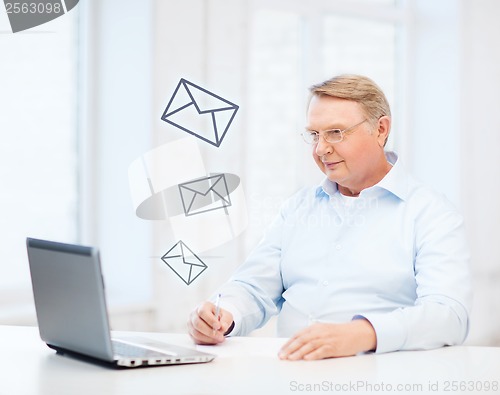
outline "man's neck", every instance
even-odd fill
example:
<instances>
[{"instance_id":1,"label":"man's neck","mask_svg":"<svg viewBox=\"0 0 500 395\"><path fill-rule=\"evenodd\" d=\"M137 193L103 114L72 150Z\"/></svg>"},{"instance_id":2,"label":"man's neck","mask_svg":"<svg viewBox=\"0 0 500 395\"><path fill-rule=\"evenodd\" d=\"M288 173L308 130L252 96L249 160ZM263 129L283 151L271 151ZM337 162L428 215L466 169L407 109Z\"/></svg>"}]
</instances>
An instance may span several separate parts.
<instances>
[{"instance_id":1,"label":"man's neck","mask_svg":"<svg viewBox=\"0 0 500 395\"><path fill-rule=\"evenodd\" d=\"M381 181L387 174L391 170L392 166L388 161L384 161L376 172L375 172L369 177L357 183L346 185L337 184L340 193L346 196L354 197L358 197L361 191L374 185Z\"/></svg>"}]
</instances>

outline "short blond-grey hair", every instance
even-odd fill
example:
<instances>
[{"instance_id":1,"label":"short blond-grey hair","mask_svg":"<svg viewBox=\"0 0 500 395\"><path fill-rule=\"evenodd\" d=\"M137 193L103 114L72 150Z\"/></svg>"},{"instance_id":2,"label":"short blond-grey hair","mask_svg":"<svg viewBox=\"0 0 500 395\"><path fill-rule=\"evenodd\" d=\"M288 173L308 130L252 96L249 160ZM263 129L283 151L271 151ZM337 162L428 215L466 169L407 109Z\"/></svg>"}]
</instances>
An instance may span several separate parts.
<instances>
[{"instance_id":1,"label":"short blond-grey hair","mask_svg":"<svg viewBox=\"0 0 500 395\"><path fill-rule=\"evenodd\" d=\"M332 78L321 83L316 84L310 87L311 97L316 96L321 96L325 95L353 101L358 102L361 106L370 123L375 123L383 116L391 117L391 112L389 104L385 95L379 86L369 78L361 75L347 74L343 74Z\"/></svg>"}]
</instances>

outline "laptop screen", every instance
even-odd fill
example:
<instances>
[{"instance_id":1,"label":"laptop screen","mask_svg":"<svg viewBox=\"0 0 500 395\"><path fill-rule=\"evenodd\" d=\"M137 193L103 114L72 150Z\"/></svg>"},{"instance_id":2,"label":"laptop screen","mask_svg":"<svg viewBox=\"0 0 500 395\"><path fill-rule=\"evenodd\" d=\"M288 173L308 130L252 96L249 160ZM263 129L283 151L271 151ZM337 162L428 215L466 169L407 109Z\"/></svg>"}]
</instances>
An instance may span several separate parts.
<instances>
[{"instance_id":1,"label":"laptop screen","mask_svg":"<svg viewBox=\"0 0 500 395\"><path fill-rule=\"evenodd\" d=\"M94 248L28 238L27 243L28 254L36 311L41 338L48 344L109 361L113 361L113 356L105 298L103 281L98 251Z\"/></svg>"}]
</instances>

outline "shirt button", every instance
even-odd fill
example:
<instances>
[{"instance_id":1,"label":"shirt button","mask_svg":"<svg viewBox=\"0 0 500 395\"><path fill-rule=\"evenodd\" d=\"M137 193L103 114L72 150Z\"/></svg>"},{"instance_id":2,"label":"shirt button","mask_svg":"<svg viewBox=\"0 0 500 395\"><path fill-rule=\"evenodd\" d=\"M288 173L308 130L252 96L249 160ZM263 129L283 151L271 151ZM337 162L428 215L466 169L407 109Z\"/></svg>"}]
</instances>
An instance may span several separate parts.
<instances>
[{"instance_id":1,"label":"shirt button","mask_svg":"<svg viewBox=\"0 0 500 395\"><path fill-rule=\"evenodd\" d=\"M322 286L326 286L325 287L329 285L329 282L325 280L325 282L324 280L322 284L324 285Z\"/></svg>"},{"instance_id":2,"label":"shirt button","mask_svg":"<svg viewBox=\"0 0 500 395\"><path fill-rule=\"evenodd\" d=\"M335 246L336 250L341 250L342 246L339 244L338 244Z\"/></svg>"}]
</instances>

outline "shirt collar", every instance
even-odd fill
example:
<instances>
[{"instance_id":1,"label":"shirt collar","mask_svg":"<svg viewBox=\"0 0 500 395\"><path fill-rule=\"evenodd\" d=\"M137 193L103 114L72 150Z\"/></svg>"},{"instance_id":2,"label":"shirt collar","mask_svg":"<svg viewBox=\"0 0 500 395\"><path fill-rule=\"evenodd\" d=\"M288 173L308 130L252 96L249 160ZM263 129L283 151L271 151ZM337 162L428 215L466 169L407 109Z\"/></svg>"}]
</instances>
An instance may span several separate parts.
<instances>
[{"instance_id":1,"label":"shirt collar","mask_svg":"<svg viewBox=\"0 0 500 395\"><path fill-rule=\"evenodd\" d=\"M322 195L332 196L336 194L338 192L338 188L337 183L331 181L327 178L325 178L317 189L316 192L316 196L319 197Z\"/></svg>"},{"instance_id":2,"label":"shirt collar","mask_svg":"<svg viewBox=\"0 0 500 395\"><path fill-rule=\"evenodd\" d=\"M381 181L371 188L376 188L376 187L384 189L393 194L402 200L406 200L408 196L408 192L409 188L408 183L408 175L401 161L396 153L389 150L386 154L387 161L392 164L392 168Z\"/></svg>"},{"instance_id":3,"label":"shirt collar","mask_svg":"<svg viewBox=\"0 0 500 395\"><path fill-rule=\"evenodd\" d=\"M383 179L373 186L364 190L377 189L383 189L393 194L402 200L406 200L408 195L408 176L397 154L391 151L387 151L386 154L387 161L393 166ZM338 191L337 183L331 181L326 177L316 191L316 196L326 195L331 196L335 195Z\"/></svg>"}]
</instances>

